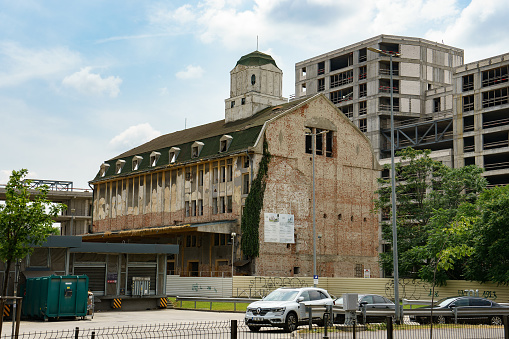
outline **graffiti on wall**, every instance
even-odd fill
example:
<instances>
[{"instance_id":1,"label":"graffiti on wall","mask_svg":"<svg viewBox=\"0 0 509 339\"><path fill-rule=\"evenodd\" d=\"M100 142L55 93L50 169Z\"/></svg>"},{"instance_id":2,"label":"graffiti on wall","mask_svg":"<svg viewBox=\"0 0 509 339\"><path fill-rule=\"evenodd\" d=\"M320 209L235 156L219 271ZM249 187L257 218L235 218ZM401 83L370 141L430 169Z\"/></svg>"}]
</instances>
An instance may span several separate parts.
<instances>
[{"instance_id":1,"label":"graffiti on wall","mask_svg":"<svg viewBox=\"0 0 509 339\"><path fill-rule=\"evenodd\" d=\"M249 291L242 291L249 293L249 297L264 297L273 290L282 287L302 287L307 286L304 280L300 279L296 277L254 277L254 279L251 279L249 283Z\"/></svg>"},{"instance_id":2,"label":"graffiti on wall","mask_svg":"<svg viewBox=\"0 0 509 339\"><path fill-rule=\"evenodd\" d=\"M399 279L399 296L400 298L417 300L424 299L431 297L432 285L426 282L420 280L408 279ZM385 284L385 293L388 298L394 299L394 280L391 280Z\"/></svg>"},{"instance_id":3,"label":"graffiti on wall","mask_svg":"<svg viewBox=\"0 0 509 339\"><path fill-rule=\"evenodd\" d=\"M399 297L403 299L418 300L436 298L449 297L452 295L440 295L440 291L436 289L433 292L433 285L425 281L410 279L399 279ZM466 289L464 290L457 290L457 296L468 296L481 297L493 300L497 300L497 295L496 291L490 290L486 290L482 291L470 289ZM388 298L394 299L394 280L391 280L385 284L385 293Z\"/></svg>"}]
</instances>

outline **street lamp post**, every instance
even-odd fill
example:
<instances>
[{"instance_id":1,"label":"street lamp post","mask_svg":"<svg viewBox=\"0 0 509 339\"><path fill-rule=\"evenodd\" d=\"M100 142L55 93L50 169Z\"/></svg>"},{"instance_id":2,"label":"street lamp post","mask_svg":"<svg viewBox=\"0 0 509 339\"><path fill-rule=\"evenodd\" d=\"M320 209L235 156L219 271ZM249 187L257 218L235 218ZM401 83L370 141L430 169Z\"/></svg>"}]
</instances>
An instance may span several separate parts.
<instances>
[{"instance_id":1,"label":"street lamp post","mask_svg":"<svg viewBox=\"0 0 509 339\"><path fill-rule=\"evenodd\" d=\"M315 163L316 143L315 139L317 135L329 132L326 129L318 133L313 133L310 128L305 128L305 135L311 136L312 154L312 190L313 212L312 216L313 224L313 277L317 277L316 252L316 209L315 188ZM317 279L313 279L314 283L313 284L314 287L317 287L316 280Z\"/></svg>"},{"instance_id":2,"label":"street lamp post","mask_svg":"<svg viewBox=\"0 0 509 339\"><path fill-rule=\"evenodd\" d=\"M394 281L394 294L396 307L395 308L395 315L397 320L400 321L401 317L399 303L399 280L398 259L397 236L397 226L396 219L397 215L395 185L395 170L394 151L395 147L394 138L394 117L393 94L393 56L398 57L401 55L396 52L389 52L374 48L368 46L367 50L390 57L390 118L391 140L391 184L392 216L393 249L393 259Z\"/></svg>"},{"instance_id":3,"label":"street lamp post","mask_svg":"<svg viewBox=\"0 0 509 339\"><path fill-rule=\"evenodd\" d=\"M234 255L235 239L236 233L234 232L231 233L232 243L232 254L231 261L232 269L231 267L232 277L232 282L233 284L234 267Z\"/></svg>"}]
</instances>

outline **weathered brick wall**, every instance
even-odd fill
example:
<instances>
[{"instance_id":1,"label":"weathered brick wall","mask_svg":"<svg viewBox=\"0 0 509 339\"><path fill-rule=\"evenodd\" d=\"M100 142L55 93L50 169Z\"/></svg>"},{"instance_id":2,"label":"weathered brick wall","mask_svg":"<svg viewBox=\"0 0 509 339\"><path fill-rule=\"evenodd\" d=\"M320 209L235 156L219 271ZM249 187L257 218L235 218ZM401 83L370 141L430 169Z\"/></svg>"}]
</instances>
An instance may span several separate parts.
<instances>
[{"instance_id":1,"label":"weathered brick wall","mask_svg":"<svg viewBox=\"0 0 509 339\"><path fill-rule=\"evenodd\" d=\"M321 276L354 277L357 265L370 269L371 275L375 277L379 275L377 260L378 236L378 224L377 217L371 213L378 172L368 140L343 116L322 97L310 102L301 108L270 123L267 128L265 136L273 157L269 165L269 174L265 193L263 213L286 213L295 215L295 244L264 243L264 226L260 224L260 256L256 261L256 275L283 276L294 276L294 267L299 267L299 276L312 276L313 271L312 210L312 155L305 153L305 140L304 129L310 120L326 119L336 127L333 157L315 156L316 235L320 237L316 242L317 264L317 273Z\"/></svg>"}]
</instances>

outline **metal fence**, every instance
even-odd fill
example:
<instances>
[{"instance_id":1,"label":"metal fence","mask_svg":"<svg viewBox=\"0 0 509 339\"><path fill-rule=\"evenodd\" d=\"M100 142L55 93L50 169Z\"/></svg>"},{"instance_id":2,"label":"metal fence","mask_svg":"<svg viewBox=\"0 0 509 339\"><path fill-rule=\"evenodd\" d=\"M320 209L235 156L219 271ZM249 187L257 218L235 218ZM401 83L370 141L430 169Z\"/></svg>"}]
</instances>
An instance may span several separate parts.
<instances>
[{"instance_id":1,"label":"metal fence","mask_svg":"<svg viewBox=\"0 0 509 339\"><path fill-rule=\"evenodd\" d=\"M250 338L254 339L267 338L345 339L436 339L509 338L509 333L507 323L507 316L504 316L505 325L432 324L425 324L411 323L407 321L402 325L393 324L392 317L387 317L385 322L361 325L350 325L334 324L330 327L306 326L301 326L295 331L291 333L285 333L282 329L266 327L254 333L244 324L235 320L228 321L166 324L96 328L82 329L78 328L66 330L39 332L21 333L18 338L25 339L54 339L67 338L71 339L90 338L99 338L103 339L118 338L224 338L237 339ZM11 338L11 335L0 337L4 339Z\"/></svg>"}]
</instances>

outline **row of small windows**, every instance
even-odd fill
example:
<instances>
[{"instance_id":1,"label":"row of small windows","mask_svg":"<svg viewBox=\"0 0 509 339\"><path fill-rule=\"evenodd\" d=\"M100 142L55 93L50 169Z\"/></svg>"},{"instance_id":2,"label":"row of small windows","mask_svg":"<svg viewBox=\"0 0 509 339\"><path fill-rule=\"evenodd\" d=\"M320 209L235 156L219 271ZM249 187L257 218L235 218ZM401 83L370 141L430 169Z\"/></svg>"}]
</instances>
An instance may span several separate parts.
<instances>
[{"instance_id":1,"label":"row of small windows","mask_svg":"<svg viewBox=\"0 0 509 339\"><path fill-rule=\"evenodd\" d=\"M233 137L229 135L223 135L220 140L220 144L219 153L227 152L232 141ZM191 158L198 158L203 148L204 143L199 141L195 141L191 147ZM176 162L180 152L180 148L176 147L172 147L169 151L169 163L171 164ZM161 153L155 151L150 154L149 165L151 167L155 167L158 163ZM132 158L132 171L136 171L139 170L143 157L138 155ZM125 165L126 161L122 159L118 159L115 164L115 174L120 174ZM109 164L103 163L100 167L100 176L104 177L106 173L110 166Z\"/></svg>"},{"instance_id":2,"label":"row of small windows","mask_svg":"<svg viewBox=\"0 0 509 339\"><path fill-rule=\"evenodd\" d=\"M482 108L486 108L500 105L504 105L509 103L509 88L506 87L484 92L482 94ZM474 95L463 96L463 112L474 111Z\"/></svg>"}]
</instances>

